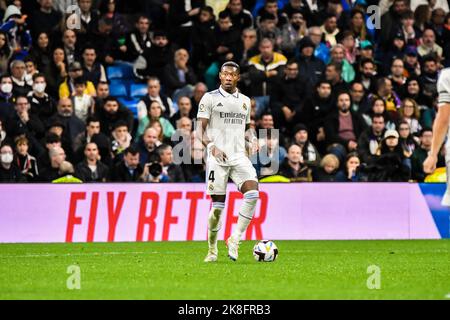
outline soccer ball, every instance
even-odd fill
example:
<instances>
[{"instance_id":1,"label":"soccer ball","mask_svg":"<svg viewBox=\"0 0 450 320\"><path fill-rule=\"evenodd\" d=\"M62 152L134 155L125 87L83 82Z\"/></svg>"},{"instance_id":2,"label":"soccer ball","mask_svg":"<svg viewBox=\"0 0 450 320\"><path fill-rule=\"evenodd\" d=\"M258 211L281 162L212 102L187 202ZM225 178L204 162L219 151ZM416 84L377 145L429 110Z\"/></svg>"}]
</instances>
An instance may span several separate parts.
<instances>
[{"instance_id":1,"label":"soccer ball","mask_svg":"<svg viewBox=\"0 0 450 320\"><path fill-rule=\"evenodd\" d=\"M254 248L253 249L253 255L255 259L255 260L265 262L274 262L278 255L278 249L274 242L269 240L262 240L255 244Z\"/></svg>"}]
</instances>

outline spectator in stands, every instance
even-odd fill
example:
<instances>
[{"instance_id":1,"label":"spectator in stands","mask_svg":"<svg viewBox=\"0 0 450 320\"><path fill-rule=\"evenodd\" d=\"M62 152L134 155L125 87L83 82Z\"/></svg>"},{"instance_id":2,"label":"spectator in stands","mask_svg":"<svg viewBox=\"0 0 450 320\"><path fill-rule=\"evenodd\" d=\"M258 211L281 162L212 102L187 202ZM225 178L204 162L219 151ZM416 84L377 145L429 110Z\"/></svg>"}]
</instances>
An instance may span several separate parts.
<instances>
[{"instance_id":1,"label":"spectator in stands","mask_svg":"<svg viewBox=\"0 0 450 320\"><path fill-rule=\"evenodd\" d=\"M15 60L10 63L11 74L11 78L13 82L13 96L26 96L32 89L32 82L26 79L26 67L24 62L20 60Z\"/></svg>"},{"instance_id":2,"label":"spectator in stands","mask_svg":"<svg viewBox=\"0 0 450 320\"><path fill-rule=\"evenodd\" d=\"M422 57L432 54L437 58L441 59L443 55L443 49L437 44L436 43L436 38L434 30L430 28L428 28L424 30L421 40L421 44L417 47L418 54Z\"/></svg>"},{"instance_id":3,"label":"spectator in stands","mask_svg":"<svg viewBox=\"0 0 450 320\"><path fill-rule=\"evenodd\" d=\"M283 14L283 12L279 9L277 0L266 0L263 7L259 10L258 15L256 19L256 25L260 27L260 25L264 19L263 17L269 15L269 14L274 16L275 24L278 28L282 28L288 21L288 20L287 16Z\"/></svg>"},{"instance_id":4,"label":"spectator in stands","mask_svg":"<svg viewBox=\"0 0 450 320\"><path fill-rule=\"evenodd\" d=\"M80 39L80 43L86 43L90 42L92 34L98 30L98 24L100 16L98 11L93 8L93 0L78 0L78 5L81 11L80 19L81 25L81 30L79 31Z\"/></svg>"},{"instance_id":5,"label":"spectator in stands","mask_svg":"<svg viewBox=\"0 0 450 320\"><path fill-rule=\"evenodd\" d=\"M374 162L366 169L369 181L378 181L393 182L408 181L410 177L410 169L404 163L404 156L402 148L399 143L399 135L397 131L393 130L387 130L382 141L379 151L378 150L379 157L374 159Z\"/></svg>"},{"instance_id":6,"label":"spectator in stands","mask_svg":"<svg viewBox=\"0 0 450 320\"><path fill-rule=\"evenodd\" d=\"M177 121L182 118L186 117L191 120L196 118L196 114L193 112L191 100L189 97L185 96L180 96L177 104L179 109L170 119L171 124L175 127L177 126Z\"/></svg>"},{"instance_id":7,"label":"spectator in stands","mask_svg":"<svg viewBox=\"0 0 450 320\"><path fill-rule=\"evenodd\" d=\"M197 78L192 67L188 65L189 59L189 55L186 49L180 49L175 52L174 61L171 63L166 65L164 69L164 77L163 84L165 85L166 93L175 101L177 101L178 96L191 95L193 90L193 86L197 82Z\"/></svg>"},{"instance_id":8,"label":"spectator in stands","mask_svg":"<svg viewBox=\"0 0 450 320\"><path fill-rule=\"evenodd\" d=\"M198 106L202 97L208 90L207 86L202 82L198 82L194 87L193 94L191 99L192 109L193 114L196 116L198 111Z\"/></svg>"},{"instance_id":9,"label":"spectator in stands","mask_svg":"<svg viewBox=\"0 0 450 320\"><path fill-rule=\"evenodd\" d=\"M6 131L4 129L3 124L1 118L0 121L0 145L1 145L7 142L7 140L10 140L7 137Z\"/></svg>"},{"instance_id":10,"label":"spectator in stands","mask_svg":"<svg viewBox=\"0 0 450 320\"><path fill-rule=\"evenodd\" d=\"M403 91L404 85L406 82L406 78L403 73L405 73L403 60L400 58L396 58L392 60L390 73L388 77L392 82L394 92L398 93L400 97L404 95Z\"/></svg>"},{"instance_id":11,"label":"spectator in stands","mask_svg":"<svg viewBox=\"0 0 450 320\"><path fill-rule=\"evenodd\" d=\"M121 159L123 153L132 143L132 137L126 122L122 120L119 120L113 124L113 130L111 134L112 140L112 145L111 149L114 155L114 161L116 162Z\"/></svg>"},{"instance_id":12,"label":"spectator in stands","mask_svg":"<svg viewBox=\"0 0 450 320\"><path fill-rule=\"evenodd\" d=\"M241 32L245 29L253 26L253 16L248 10L244 9L243 5L242 0L229 0L226 10L229 11L232 23L235 28Z\"/></svg>"},{"instance_id":13,"label":"spectator in stands","mask_svg":"<svg viewBox=\"0 0 450 320\"><path fill-rule=\"evenodd\" d=\"M195 71L199 77L203 77L203 75L209 66L213 63L215 47L214 37L216 24L214 12L213 8L209 6L206 6L201 8L198 18L193 22L192 43L192 56L191 61Z\"/></svg>"},{"instance_id":14,"label":"spectator in stands","mask_svg":"<svg viewBox=\"0 0 450 320\"><path fill-rule=\"evenodd\" d=\"M249 74L251 85L249 92L250 97L251 96L255 98L257 111L256 116L259 117L269 107L270 101L269 97L273 94L273 90L278 78L281 76L283 69L287 61L286 57L283 55L274 51L274 46L271 40L267 38L265 38L260 41L259 48L260 54L251 58L249 61Z\"/></svg>"},{"instance_id":15,"label":"spectator in stands","mask_svg":"<svg viewBox=\"0 0 450 320\"><path fill-rule=\"evenodd\" d=\"M186 181L193 182L204 182L206 178L206 165L203 160L204 152L204 148L201 142L195 139L195 133L192 133L191 138L191 143L190 162L182 165L182 167Z\"/></svg>"},{"instance_id":16,"label":"spectator in stands","mask_svg":"<svg viewBox=\"0 0 450 320\"><path fill-rule=\"evenodd\" d=\"M100 156L98 148L96 144L91 142L86 144L84 148L84 153L85 159L76 166L75 171L75 176L84 182L106 182L109 174L109 168L105 164L100 161Z\"/></svg>"},{"instance_id":17,"label":"spectator in stands","mask_svg":"<svg viewBox=\"0 0 450 320\"><path fill-rule=\"evenodd\" d=\"M369 102L366 95L365 96L365 91L362 83L360 82L354 81L350 86L350 93L352 101L352 106L351 108L354 112L362 114L368 112L370 107Z\"/></svg>"},{"instance_id":18,"label":"spectator in stands","mask_svg":"<svg viewBox=\"0 0 450 320\"><path fill-rule=\"evenodd\" d=\"M68 66L69 66L80 59L80 54L78 46L77 35L74 31L75 30L67 29L63 32L62 42L64 53L65 58Z\"/></svg>"},{"instance_id":19,"label":"spectator in stands","mask_svg":"<svg viewBox=\"0 0 450 320\"><path fill-rule=\"evenodd\" d=\"M370 98L380 98L384 100L386 109L391 119L396 120L398 119L398 110L401 105L401 101L398 95L393 89L392 82L389 78L384 77L377 80L377 90L375 95L370 95Z\"/></svg>"},{"instance_id":20,"label":"spectator in stands","mask_svg":"<svg viewBox=\"0 0 450 320\"><path fill-rule=\"evenodd\" d=\"M170 35L174 42L184 49L189 49L189 41L191 38L191 36L193 21L196 20L201 8L205 6L205 0L193 0L189 1L185 0L174 0L170 2L168 18L171 23L169 24Z\"/></svg>"},{"instance_id":21,"label":"spectator in stands","mask_svg":"<svg viewBox=\"0 0 450 320\"><path fill-rule=\"evenodd\" d=\"M129 34L126 39L126 44L119 49L125 53L128 61L135 61L139 56L144 55L145 51L151 48L152 44L151 42L152 36L150 29L150 25L151 23L148 17L141 15L138 19L136 23L136 27L134 31Z\"/></svg>"},{"instance_id":22,"label":"spectator in stands","mask_svg":"<svg viewBox=\"0 0 450 320\"><path fill-rule=\"evenodd\" d=\"M299 75L299 66L296 60L291 60L286 65L283 71L283 74L275 85L273 92L272 111L276 119L276 127L281 129L284 134L291 134L293 127L300 119L300 111L302 106L302 102L305 95L305 84L303 80Z\"/></svg>"},{"instance_id":23,"label":"spectator in stands","mask_svg":"<svg viewBox=\"0 0 450 320\"><path fill-rule=\"evenodd\" d=\"M418 54L416 47L412 46L409 46L406 48L404 60L404 66L408 77L416 76L416 77L420 76L421 72L421 66L419 61Z\"/></svg>"},{"instance_id":24,"label":"spectator in stands","mask_svg":"<svg viewBox=\"0 0 450 320\"><path fill-rule=\"evenodd\" d=\"M157 147L158 147L162 144L158 139L158 135L155 129L151 127L147 127L135 146L138 151L140 156L139 161L142 167L147 163L151 157L155 155Z\"/></svg>"},{"instance_id":25,"label":"spectator in stands","mask_svg":"<svg viewBox=\"0 0 450 320\"><path fill-rule=\"evenodd\" d=\"M299 77L305 81L305 92L312 92L316 84L322 76L325 70L325 64L313 54L316 46L310 37L306 36L299 41L297 47L298 47L299 55L297 58L299 69Z\"/></svg>"},{"instance_id":26,"label":"spectator in stands","mask_svg":"<svg viewBox=\"0 0 450 320\"><path fill-rule=\"evenodd\" d=\"M423 93L426 97L431 98L437 95L438 65L437 60L431 54L422 58L422 72L419 78L420 83Z\"/></svg>"},{"instance_id":27,"label":"spectator in stands","mask_svg":"<svg viewBox=\"0 0 450 320\"><path fill-rule=\"evenodd\" d=\"M362 132L358 139L358 153L360 157L361 162L368 164L372 162L372 158L376 156L378 151L386 129L385 124L385 120L383 114L379 113L372 114L371 126Z\"/></svg>"},{"instance_id":28,"label":"spectator in stands","mask_svg":"<svg viewBox=\"0 0 450 320\"><path fill-rule=\"evenodd\" d=\"M302 148L302 155L304 163L309 167L313 169L319 165L321 158L318 149L314 145L314 144L310 142L308 134L308 128L304 124L300 123L294 127L293 134L294 138L292 142L298 145Z\"/></svg>"},{"instance_id":29,"label":"spectator in stands","mask_svg":"<svg viewBox=\"0 0 450 320\"><path fill-rule=\"evenodd\" d=\"M345 164L345 168L337 173L335 179L335 181L340 182L355 182L362 181L363 179L361 171L359 169L361 162L359 158L357 153L352 152L347 155Z\"/></svg>"},{"instance_id":30,"label":"spectator in stands","mask_svg":"<svg viewBox=\"0 0 450 320\"><path fill-rule=\"evenodd\" d=\"M355 81L360 82L361 82L367 94L372 93L370 92L375 92L376 88L377 73L377 69L376 65L372 59L371 59L363 58L365 59L361 59L360 64L359 71L355 78Z\"/></svg>"},{"instance_id":31,"label":"spectator in stands","mask_svg":"<svg viewBox=\"0 0 450 320\"><path fill-rule=\"evenodd\" d=\"M8 71L9 65L9 61L12 55L12 51L10 46L9 43L9 39L7 33L1 30L0 31L0 74L4 75Z\"/></svg>"},{"instance_id":32,"label":"spectator in stands","mask_svg":"<svg viewBox=\"0 0 450 320\"><path fill-rule=\"evenodd\" d=\"M418 142L416 140L417 138L412 135L411 132L409 124L405 121L401 121L398 126L399 138L399 143L403 150L404 158L404 163L411 169L412 165L411 164L411 159L410 159L414 151L418 146Z\"/></svg>"},{"instance_id":33,"label":"spectator in stands","mask_svg":"<svg viewBox=\"0 0 450 320\"><path fill-rule=\"evenodd\" d=\"M72 150L78 155L82 154L84 146L88 143L91 142L94 135L102 135L105 139L109 138L101 132L100 127L100 123L99 119L93 116L89 116L86 121L86 130L77 135L73 142L72 146ZM82 157L78 157L79 160ZM82 161L80 160L75 162Z\"/></svg>"},{"instance_id":34,"label":"spectator in stands","mask_svg":"<svg viewBox=\"0 0 450 320\"><path fill-rule=\"evenodd\" d=\"M347 91L349 90L348 84L343 80L342 75L342 63L335 62L331 62L326 66L325 73L325 79L330 82L332 86L332 90L333 94L336 94L340 92Z\"/></svg>"},{"instance_id":35,"label":"spectator in stands","mask_svg":"<svg viewBox=\"0 0 450 320\"><path fill-rule=\"evenodd\" d=\"M258 177L270 176L278 173L281 164L286 157L287 152L285 148L281 146L278 134L275 134L272 130L268 130L264 136L259 138L259 149L258 153L254 154L251 158L252 163L256 170Z\"/></svg>"},{"instance_id":36,"label":"spectator in stands","mask_svg":"<svg viewBox=\"0 0 450 320\"><path fill-rule=\"evenodd\" d=\"M15 102L16 98L13 95L12 90L13 92L13 83L11 77L7 75L2 75L0 78L0 119L5 121L9 118L13 116L14 112Z\"/></svg>"},{"instance_id":37,"label":"spectator in stands","mask_svg":"<svg viewBox=\"0 0 450 320\"><path fill-rule=\"evenodd\" d=\"M13 148L8 144L3 144L0 148L0 183L23 182L27 181L23 175L22 176L20 169L13 163L14 157L13 152Z\"/></svg>"},{"instance_id":38,"label":"spectator in stands","mask_svg":"<svg viewBox=\"0 0 450 320\"><path fill-rule=\"evenodd\" d=\"M53 180L52 183L60 184L65 183L81 183L83 182L79 179L73 176L75 172L73 165L69 162L67 161L63 161L59 167L59 172L58 170L59 177Z\"/></svg>"},{"instance_id":39,"label":"spectator in stands","mask_svg":"<svg viewBox=\"0 0 450 320\"><path fill-rule=\"evenodd\" d=\"M28 182L32 182L36 180L39 174L37 162L36 158L29 154L29 141L24 134L15 138L16 154L16 163L22 174Z\"/></svg>"},{"instance_id":40,"label":"spectator in stands","mask_svg":"<svg viewBox=\"0 0 450 320\"><path fill-rule=\"evenodd\" d=\"M320 165L313 173L313 181L318 182L333 182L337 181L337 175L340 165L339 159L336 155L332 154L328 154L321 160Z\"/></svg>"},{"instance_id":41,"label":"spectator in stands","mask_svg":"<svg viewBox=\"0 0 450 320\"><path fill-rule=\"evenodd\" d=\"M59 169L61 164L66 160L66 156L65 152L63 148L58 146L50 149L48 155L49 153L50 164L46 167L41 170L39 176L39 180L43 182L50 182L60 177Z\"/></svg>"},{"instance_id":42,"label":"spectator in stands","mask_svg":"<svg viewBox=\"0 0 450 320\"><path fill-rule=\"evenodd\" d=\"M48 94L46 92L47 85L45 75L41 73L38 73L33 76L33 89L29 93L27 97L30 103L31 107L31 112L39 117L40 120L44 125L48 119L56 113L56 103L54 99Z\"/></svg>"},{"instance_id":43,"label":"spectator in stands","mask_svg":"<svg viewBox=\"0 0 450 320\"><path fill-rule=\"evenodd\" d=\"M154 31L152 45L149 49L144 51L143 56L147 63L147 69L136 69L137 76L143 78L148 79L151 77L155 77L159 79L164 79L164 68L170 63L174 60L175 47L168 38L166 33L166 31Z\"/></svg>"},{"instance_id":44,"label":"spectator in stands","mask_svg":"<svg viewBox=\"0 0 450 320\"><path fill-rule=\"evenodd\" d=\"M156 120L160 122L164 132L165 137L170 139L175 130L170 121L163 117L162 114L163 110L161 104L157 100L150 102L150 107L147 116L139 119L139 126L137 131L137 135L140 136L144 131L150 122Z\"/></svg>"},{"instance_id":45,"label":"spectator in stands","mask_svg":"<svg viewBox=\"0 0 450 320\"><path fill-rule=\"evenodd\" d=\"M62 18L62 14L58 11L53 8L53 0L38 0L39 6L39 10L34 11L30 17L29 26L33 36L36 37L42 32L49 33L53 33L58 26Z\"/></svg>"},{"instance_id":46,"label":"spectator in stands","mask_svg":"<svg viewBox=\"0 0 450 320\"><path fill-rule=\"evenodd\" d=\"M245 85L247 88L250 84L246 76L244 76L248 71L249 63L249 59L254 56L258 54L258 44L257 33L256 29L252 28L247 28L242 31L241 40L238 45L236 49L236 55L233 60L239 64L241 69L241 83L245 81Z\"/></svg>"},{"instance_id":47,"label":"spectator in stands","mask_svg":"<svg viewBox=\"0 0 450 320\"><path fill-rule=\"evenodd\" d=\"M138 182L143 172L143 169L139 162L139 151L133 147L129 147L124 151L124 155L122 160L115 165L112 169L110 173L110 180L114 182Z\"/></svg>"},{"instance_id":48,"label":"spectator in stands","mask_svg":"<svg viewBox=\"0 0 450 320\"><path fill-rule=\"evenodd\" d=\"M419 123L420 117L420 110L418 105L415 100L409 98L405 98L402 102L401 109L400 107L399 113L402 120L408 124L410 129L410 133L414 135L419 133L420 132L422 128L420 122Z\"/></svg>"},{"instance_id":49,"label":"spectator in stands","mask_svg":"<svg viewBox=\"0 0 450 320\"><path fill-rule=\"evenodd\" d=\"M156 78L151 77L147 82L148 88L148 94L142 98L137 107L138 111L138 120L139 120L147 116L149 111L151 102L154 101L158 101L160 104L163 110L162 116L168 119L176 112L173 105L172 99L161 93L161 86L160 81Z\"/></svg>"},{"instance_id":50,"label":"spectator in stands","mask_svg":"<svg viewBox=\"0 0 450 320\"><path fill-rule=\"evenodd\" d=\"M68 74L68 67L65 61L65 54L63 49L58 47L53 50L49 70L47 71L44 70L47 83L47 90L50 95L55 98L59 98L59 87L61 83L65 80Z\"/></svg>"},{"instance_id":51,"label":"spectator in stands","mask_svg":"<svg viewBox=\"0 0 450 320\"><path fill-rule=\"evenodd\" d=\"M56 120L62 123L65 127L63 140L65 140L71 145L74 140L79 134L85 130L85 126L84 122L79 119L79 118L75 116L74 111L73 104L71 100L67 98L64 98L59 100L57 108L57 113L49 119L49 124Z\"/></svg>"},{"instance_id":52,"label":"spectator in stands","mask_svg":"<svg viewBox=\"0 0 450 320\"><path fill-rule=\"evenodd\" d=\"M82 57L83 59L83 74L86 79L94 84L95 88L100 82L107 82L105 68L101 63L97 61L97 53L95 48L91 46L86 46L83 51Z\"/></svg>"},{"instance_id":53,"label":"spectator in stands","mask_svg":"<svg viewBox=\"0 0 450 320\"><path fill-rule=\"evenodd\" d=\"M347 83L349 83L353 81L355 77L355 72L352 65L351 64L345 57L345 47L341 44L339 43L332 47L330 51L331 55L331 59L330 63L334 63L342 65L341 66L341 76L343 80Z\"/></svg>"},{"instance_id":54,"label":"spectator in stands","mask_svg":"<svg viewBox=\"0 0 450 320\"><path fill-rule=\"evenodd\" d=\"M74 107L74 112L77 117L84 122L85 122L88 116L93 114L95 105L93 97L86 93L87 81L84 76L74 79L74 93L71 99Z\"/></svg>"},{"instance_id":55,"label":"spectator in stands","mask_svg":"<svg viewBox=\"0 0 450 320\"><path fill-rule=\"evenodd\" d=\"M414 151L411 157L412 171L412 179L413 179L419 182L423 182L426 176L423 170L423 163L427 157L429 152L431 149L431 144L433 136L432 128L424 128L420 133L420 145ZM441 152L438 156L438 163L437 167L445 167L445 159Z\"/></svg>"},{"instance_id":56,"label":"spectator in stands","mask_svg":"<svg viewBox=\"0 0 450 320\"><path fill-rule=\"evenodd\" d=\"M102 108L96 108L95 115L99 120L101 125L101 130L106 136L110 135L114 128L114 124L120 120L125 122L130 132L132 132L134 127L134 117L132 112L127 107L120 105L119 101L114 97L108 97L104 99L104 103Z\"/></svg>"},{"instance_id":57,"label":"spectator in stands","mask_svg":"<svg viewBox=\"0 0 450 320\"><path fill-rule=\"evenodd\" d=\"M311 169L306 166L303 161L302 152L301 147L293 143L288 149L287 156L284 161L280 166L279 175L289 178L291 182L312 182L312 176Z\"/></svg>"},{"instance_id":58,"label":"spectator in stands","mask_svg":"<svg viewBox=\"0 0 450 320\"><path fill-rule=\"evenodd\" d=\"M218 22L216 25L214 35L213 41L214 47L214 51L213 59L220 65L227 61L231 60L235 60L236 56L236 50L240 42L240 30L233 26L231 18L229 11L226 10L219 13Z\"/></svg>"},{"instance_id":59,"label":"spectator in stands","mask_svg":"<svg viewBox=\"0 0 450 320\"><path fill-rule=\"evenodd\" d=\"M173 163L173 154L172 147L166 144L162 144L157 148L157 152L160 158L162 169L162 174L169 177L168 182L185 182L185 179L183 171L180 166Z\"/></svg>"},{"instance_id":60,"label":"spectator in stands","mask_svg":"<svg viewBox=\"0 0 450 320\"><path fill-rule=\"evenodd\" d=\"M64 81L59 87L59 98L69 98L75 94L75 87L74 80L77 78L84 77L84 74L81 63L76 61L69 66L69 70L68 77ZM86 86L85 93L90 95L94 97L96 96L96 90L94 85L91 81L87 81Z\"/></svg>"},{"instance_id":61,"label":"spectator in stands","mask_svg":"<svg viewBox=\"0 0 450 320\"><path fill-rule=\"evenodd\" d=\"M335 14L331 13L328 13L326 17L324 23L321 27L321 31L323 32L324 36L324 40L327 45L327 46L332 47L336 45L337 44L336 37L336 36L339 32L340 31L337 25L337 18Z\"/></svg>"},{"instance_id":62,"label":"spectator in stands","mask_svg":"<svg viewBox=\"0 0 450 320\"><path fill-rule=\"evenodd\" d=\"M288 58L292 58L294 56L294 52L296 45L296 43L306 36L307 32L307 26L301 10L291 10L289 17L289 23L284 25L281 31L282 35L282 39L280 47L281 49Z\"/></svg>"},{"instance_id":63,"label":"spectator in stands","mask_svg":"<svg viewBox=\"0 0 450 320\"><path fill-rule=\"evenodd\" d=\"M277 27L277 16L274 14L265 12L260 15L262 16L257 17L259 23L258 32L258 39L260 40L266 38L272 41L274 47L279 48L281 44L282 40L282 36L281 29Z\"/></svg>"},{"instance_id":64,"label":"spectator in stands","mask_svg":"<svg viewBox=\"0 0 450 320\"><path fill-rule=\"evenodd\" d=\"M408 8L407 4L405 0L394 0L392 5L390 6L389 11L381 16L381 24L384 27L380 30L379 41L382 49L386 50L388 46L391 42L392 36L395 32L401 28L401 16Z\"/></svg>"},{"instance_id":65,"label":"spectator in stands","mask_svg":"<svg viewBox=\"0 0 450 320\"><path fill-rule=\"evenodd\" d=\"M12 117L7 120L7 125L6 130L9 136L16 137L22 135L26 135L27 138L32 140L32 146L33 150L38 150L39 145L36 139L41 139L44 135L45 127L39 119L38 116L30 112L30 106L29 102L27 98L23 96L20 96L16 98L15 112Z\"/></svg>"},{"instance_id":66,"label":"spectator in stands","mask_svg":"<svg viewBox=\"0 0 450 320\"><path fill-rule=\"evenodd\" d=\"M356 150L358 146L357 139L366 128L366 123L360 115L351 111L351 98L349 93L344 92L339 94L337 97L337 110L332 113L326 120L324 125L327 144L338 143L345 147L350 152Z\"/></svg>"},{"instance_id":67,"label":"spectator in stands","mask_svg":"<svg viewBox=\"0 0 450 320\"><path fill-rule=\"evenodd\" d=\"M97 85L95 101L95 107L98 108L102 108L104 103L104 100L108 97L110 96L110 92L109 85L107 82L99 82L99 84Z\"/></svg>"}]
</instances>

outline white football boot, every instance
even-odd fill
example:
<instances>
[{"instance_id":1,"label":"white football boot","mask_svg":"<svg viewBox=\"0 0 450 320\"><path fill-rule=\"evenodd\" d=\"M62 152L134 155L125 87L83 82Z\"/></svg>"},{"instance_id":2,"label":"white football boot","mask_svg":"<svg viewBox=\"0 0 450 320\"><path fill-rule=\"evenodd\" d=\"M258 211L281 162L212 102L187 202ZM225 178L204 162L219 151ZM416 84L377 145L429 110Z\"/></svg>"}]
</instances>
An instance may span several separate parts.
<instances>
[{"instance_id":1,"label":"white football boot","mask_svg":"<svg viewBox=\"0 0 450 320\"><path fill-rule=\"evenodd\" d=\"M239 243L240 241L236 239L232 236L230 236L227 241L226 244L228 248L228 255L231 260L235 261L238 259L238 255Z\"/></svg>"}]
</instances>

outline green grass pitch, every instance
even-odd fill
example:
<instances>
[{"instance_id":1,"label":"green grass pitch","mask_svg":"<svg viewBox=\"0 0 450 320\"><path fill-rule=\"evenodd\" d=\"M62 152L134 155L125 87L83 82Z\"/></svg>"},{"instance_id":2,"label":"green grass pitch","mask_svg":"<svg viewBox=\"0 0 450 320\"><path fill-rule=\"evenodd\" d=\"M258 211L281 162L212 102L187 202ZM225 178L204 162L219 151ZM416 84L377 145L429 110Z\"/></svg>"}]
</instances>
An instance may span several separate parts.
<instances>
[{"instance_id":1,"label":"green grass pitch","mask_svg":"<svg viewBox=\"0 0 450 320\"><path fill-rule=\"evenodd\" d=\"M256 262L251 254L254 241L242 242L239 261L233 262L227 258L224 242L219 243L219 262L212 264L202 262L206 252L206 242L107 243L85 244L0 244L0 299L450 299L450 240L437 240L432 241L275 241L280 251L277 261L270 263ZM66 282L71 275L66 272L71 265L79 265L81 290L68 290ZM368 290L367 285L368 269L371 264L380 267L380 289Z\"/></svg>"}]
</instances>

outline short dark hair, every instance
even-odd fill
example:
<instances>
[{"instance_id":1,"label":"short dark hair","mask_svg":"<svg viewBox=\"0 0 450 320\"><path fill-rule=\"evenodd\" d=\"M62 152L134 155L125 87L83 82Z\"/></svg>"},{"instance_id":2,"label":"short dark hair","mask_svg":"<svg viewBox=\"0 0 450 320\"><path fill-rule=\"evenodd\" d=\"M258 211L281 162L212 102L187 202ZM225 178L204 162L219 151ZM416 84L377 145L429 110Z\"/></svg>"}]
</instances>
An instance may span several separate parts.
<instances>
[{"instance_id":1,"label":"short dark hair","mask_svg":"<svg viewBox=\"0 0 450 320\"><path fill-rule=\"evenodd\" d=\"M223 68L227 67L231 67L236 68L236 70L239 74L240 72L240 68L239 64L235 63L237 62L232 61L228 61L224 63L223 63L220 70L221 70L222 72Z\"/></svg>"},{"instance_id":2,"label":"short dark hair","mask_svg":"<svg viewBox=\"0 0 450 320\"><path fill-rule=\"evenodd\" d=\"M36 81L37 78L44 78L45 81L46 79L46 78L45 74L41 73L37 73L33 75L32 78L33 82Z\"/></svg>"},{"instance_id":3,"label":"short dark hair","mask_svg":"<svg viewBox=\"0 0 450 320\"><path fill-rule=\"evenodd\" d=\"M433 131L431 127L427 127L423 128L420 132L419 136L422 137L425 132L432 132L433 134Z\"/></svg>"},{"instance_id":4,"label":"short dark hair","mask_svg":"<svg viewBox=\"0 0 450 320\"><path fill-rule=\"evenodd\" d=\"M384 118L382 119L386 122L385 116L382 114L372 114L371 118L372 120L372 121L376 118L381 118L379 117Z\"/></svg>"},{"instance_id":5,"label":"short dark hair","mask_svg":"<svg viewBox=\"0 0 450 320\"><path fill-rule=\"evenodd\" d=\"M107 102L116 102L120 107L120 104L117 98L116 97L108 96L110 97L106 97L104 100L104 104L105 106Z\"/></svg>"},{"instance_id":6,"label":"short dark hair","mask_svg":"<svg viewBox=\"0 0 450 320\"><path fill-rule=\"evenodd\" d=\"M219 19L225 19L230 18L231 20L231 15L229 11L228 10L224 10L220 12L218 16Z\"/></svg>"},{"instance_id":7,"label":"short dark hair","mask_svg":"<svg viewBox=\"0 0 450 320\"><path fill-rule=\"evenodd\" d=\"M333 66L338 74L341 74L342 72L342 63L335 62L331 62L325 67L329 68L327 67Z\"/></svg>"},{"instance_id":8,"label":"short dark hair","mask_svg":"<svg viewBox=\"0 0 450 320\"><path fill-rule=\"evenodd\" d=\"M100 122L100 121L97 117L93 116L88 116L86 120L86 124L87 126L92 122Z\"/></svg>"},{"instance_id":9,"label":"short dark hair","mask_svg":"<svg viewBox=\"0 0 450 320\"><path fill-rule=\"evenodd\" d=\"M167 144L161 144L161 145L157 147L156 151L160 157L162 155L164 151L170 148L171 148L171 146Z\"/></svg>"},{"instance_id":10,"label":"short dark hair","mask_svg":"<svg viewBox=\"0 0 450 320\"><path fill-rule=\"evenodd\" d=\"M129 146L131 147L126 148L124 152L124 155L130 154L134 156L138 154L139 154L139 150L134 146Z\"/></svg>"}]
</instances>

